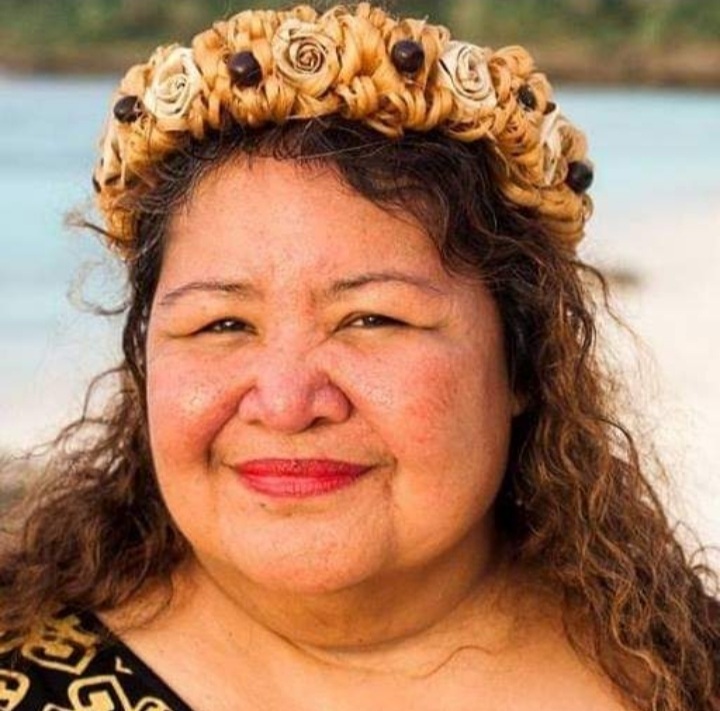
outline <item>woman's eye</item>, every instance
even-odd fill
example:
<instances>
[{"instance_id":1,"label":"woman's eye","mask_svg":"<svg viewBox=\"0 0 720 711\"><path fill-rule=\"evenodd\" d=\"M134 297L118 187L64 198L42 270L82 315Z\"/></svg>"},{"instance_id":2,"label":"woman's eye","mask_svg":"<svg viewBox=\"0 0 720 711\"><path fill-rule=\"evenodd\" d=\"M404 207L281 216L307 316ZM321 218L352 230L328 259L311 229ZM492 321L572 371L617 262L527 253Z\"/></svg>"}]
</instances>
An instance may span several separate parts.
<instances>
[{"instance_id":1,"label":"woman's eye","mask_svg":"<svg viewBox=\"0 0 720 711\"><path fill-rule=\"evenodd\" d=\"M349 326L369 329L385 327L400 326L405 325L400 321L386 316L375 314L369 314L356 318L348 324Z\"/></svg>"},{"instance_id":2,"label":"woman's eye","mask_svg":"<svg viewBox=\"0 0 720 711\"><path fill-rule=\"evenodd\" d=\"M245 322L237 319L229 318L223 318L210 323L199 330L200 333L214 333L219 334L231 332L242 332L248 330L248 324Z\"/></svg>"}]
</instances>

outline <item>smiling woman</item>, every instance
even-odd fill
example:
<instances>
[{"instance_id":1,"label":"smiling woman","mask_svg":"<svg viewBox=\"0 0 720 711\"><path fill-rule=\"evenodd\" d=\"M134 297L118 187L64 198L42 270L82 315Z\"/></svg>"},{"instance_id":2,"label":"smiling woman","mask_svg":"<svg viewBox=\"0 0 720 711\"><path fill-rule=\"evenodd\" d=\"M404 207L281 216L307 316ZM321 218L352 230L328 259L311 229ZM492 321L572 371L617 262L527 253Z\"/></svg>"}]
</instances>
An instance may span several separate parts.
<instances>
[{"instance_id":1,"label":"smiling woman","mask_svg":"<svg viewBox=\"0 0 720 711\"><path fill-rule=\"evenodd\" d=\"M422 628L469 592L482 560L490 558L489 513L504 474L514 405L505 363L502 329L496 306L482 283L453 277L444 270L434 245L419 225L388 212L345 187L334 170L260 158L252 164L233 162L202 180L189 206L169 223L162 269L148 327L148 423L158 481L169 509L197 555L200 569L211 575L218 566L228 570L226 588L246 600L262 600L268 591L314 594L351 589L347 597L368 598L382 590L381 582L399 571L451 558L467 580L445 588L437 610L412 611L401 598L386 601L401 606L356 627L357 640L348 639L348 629L333 643L369 641L394 625L405 635L403 618L421 614L413 627ZM321 642L327 636L310 617L301 637ZM238 193L255 208L250 212L237 205ZM338 491L333 497L313 497L327 491ZM199 288L208 277L211 287Z\"/></svg>"},{"instance_id":2,"label":"smiling woman","mask_svg":"<svg viewBox=\"0 0 720 711\"><path fill-rule=\"evenodd\" d=\"M550 87L521 47L493 51L452 41L447 30L414 20L397 20L363 2L354 10L245 12L196 37L191 48L167 47L127 74L117 95L94 179L104 225L95 227L126 263L129 294L117 394L101 419L88 416L61 434L44 490L28 504L0 559L0 677L9 709L87 709L91 699L107 708L360 710L386 706L419 709L557 709L715 711L718 688L718 604L672 534L633 441L614 416L615 385L598 365L590 278L601 279L574 254L590 212L591 167L582 136L552 102Z\"/></svg>"}]
</instances>

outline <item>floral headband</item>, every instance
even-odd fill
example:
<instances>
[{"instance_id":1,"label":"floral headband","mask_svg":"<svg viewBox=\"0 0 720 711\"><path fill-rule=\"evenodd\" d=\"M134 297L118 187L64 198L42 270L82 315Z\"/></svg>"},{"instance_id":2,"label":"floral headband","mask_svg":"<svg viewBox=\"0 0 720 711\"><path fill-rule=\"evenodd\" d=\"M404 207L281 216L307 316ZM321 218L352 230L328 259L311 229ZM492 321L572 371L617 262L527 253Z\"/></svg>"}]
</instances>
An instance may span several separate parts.
<instances>
[{"instance_id":1,"label":"floral headband","mask_svg":"<svg viewBox=\"0 0 720 711\"><path fill-rule=\"evenodd\" d=\"M155 165L175 152L233 124L254 127L334 114L362 122L388 137L399 137L406 131L440 131L464 142L485 140L496 158L498 187L510 202L540 218L550 233L572 249L579 241L593 205L586 192L594 177L584 137L561 113L552 99L552 90L544 74L537 72L527 51L517 45L496 51L451 39L448 29L415 19L398 20L364 1L353 9L338 5L323 14L302 5L286 12L244 11L195 36L190 47L172 45L158 48L147 63L133 66L121 81L102 141L102 154L94 173L93 182L111 246L126 256L132 252L136 225L128 195L142 193L156 184Z\"/></svg>"}]
</instances>

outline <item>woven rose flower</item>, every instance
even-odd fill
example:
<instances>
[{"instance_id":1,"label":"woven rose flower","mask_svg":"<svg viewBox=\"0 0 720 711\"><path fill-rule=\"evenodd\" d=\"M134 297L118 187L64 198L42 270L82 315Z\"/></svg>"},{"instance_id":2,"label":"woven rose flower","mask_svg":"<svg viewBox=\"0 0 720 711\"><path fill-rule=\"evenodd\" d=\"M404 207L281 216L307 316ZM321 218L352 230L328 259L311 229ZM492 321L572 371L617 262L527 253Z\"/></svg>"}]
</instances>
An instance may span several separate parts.
<instances>
[{"instance_id":1,"label":"woven rose flower","mask_svg":"<svg viewBox=\"0 0 720 711\"><path fill-rule=\"evenodd\" d=\"M106 184L115 180L121 176L122 168L122 162L119 156L119 137L116 122L110 120L106 127L102 142L100 163L96 172L96 177L102 185Z\"/></svg>"},{"instance_id":2,"label":"woven rose flower","mask_svg":"<svg viewBox=\"0 0 720 711\"><path fill-rule=\"evenodd\" d=\"M540 140L543 147L543 167L544 181L545 185L550 185L554 182L559 161L562 156L562 145L563 141L562 130L568 123L566 119L560 113L559 109L556 107L552 112L544 116L540 132Z\"/></svg>"},{"instance_id":3,"label":"woven rose flower","mask_svg":"<svg viewBox=\"0 0 720 711\"><path fill-rule=\"evenodd\" d=\"M320 96L329 88L340 72L340 64L337 45L334 39L324 33L321 27L314 23L308 23L294 18L286 21L279 27L273 40L272 48L277 69L289 83L304 91L314 97Z\"/></svg>"},{"instance_id":4,"label":"woven rose flower","mask_svg":"<svg viewBox=\"0 0 720 711\"><path fill-rule=\"evenodd\" d=\"M202 76L193 58L192 49L176 46L159 50L160 56L155 60L151 60L151 64L155 63L151 83L143 97L143 104L150 113L163 123L168 130L182 130L186 128L185 118L193 101L202 89Z\"/></svg>"},{"instance_id":5,"label":"woven rose flower","mask_svg":"<svg viewBox=\"0 0 720 711\"><path fill-rule=\"evenodd\" d=\"M490 110L497 105L497 96L493 85L488 66L490 51L472 44L453 41L448 44L440 60L438 79L439 83L452 91L462 105L473 111L480 109Z\"/></svg>"}]
</instances>

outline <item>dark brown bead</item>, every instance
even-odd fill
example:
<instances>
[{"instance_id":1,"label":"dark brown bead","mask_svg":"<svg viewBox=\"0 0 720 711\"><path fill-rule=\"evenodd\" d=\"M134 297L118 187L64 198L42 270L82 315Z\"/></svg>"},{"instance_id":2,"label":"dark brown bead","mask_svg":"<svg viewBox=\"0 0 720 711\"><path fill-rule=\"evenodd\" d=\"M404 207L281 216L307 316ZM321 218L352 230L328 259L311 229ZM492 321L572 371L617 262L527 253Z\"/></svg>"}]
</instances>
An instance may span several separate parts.
<instances>
[{"instance_id":1,"label":"dark brown bead","mask_svg":"<svg viewBox=\"0 0 720 711\"><path fill-rule=\"evenodd\" d=\"M581 194L587 191L592 184L594 176L592 167L586 163L579 161L569 162L566 182L571 189L576 193Z\"/></svg>"},{"instance_id":2,"label":"dark brown bead","mask_svg":"<svg viewBox=\"0 0 720 711\"><path fill-rule=\"evenodd\" d=\"M555 103L551 101L547 103L544 113L546 115L552 113L557 107L556 103Z\"/></svg>"},{"instance_id":3,"label":"dark brown bead","mask_svg":"<svg viewBox=\"0 0 720 711\"><path fill-rule=\"evenodd\" d=\"M262 68L252 52L248 51L243 51L231 55L227 61L227 66L233 82L237 85L246 88L257 86L262 81L263 75Z\"/></svg>"},{"instance_id":4,"label":"dark brown bead","mask_svg":"<svg viewBox=\"0 0 720 711\"><path fill-rule=\"evenodd\" d=\"M421 44L412 40L400 40L392 47L391 58L394 65L400 72L411 75L417 73L423 66L425 62L425 52Z\"/></svg>"},{"instance_id":5,"label":"dark brown bead","mask_svg":"<svg viewBox=\"0 0 720 711\"><path fill-rule=\"evenodd\" d=\"M138 97L132 95L128 95L121 98L115 103L113 111L116 119L122 123L129 123L134 121L140 116L142 111Z\"/></svg>"},{"instance_id":6,"label":"dark brown bead","mask_svg":"<svg viewBox=\"0 0 720 711\"><path fill-rule=\"evenodd\" d=\"M526 84L521 86L518 92L518 98L524 107L529 110L535 110L537 107L537 99L532 89Z\"/></svg>"}]
</instances>

